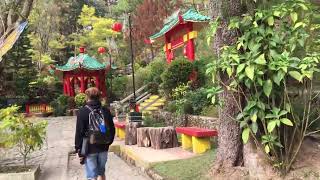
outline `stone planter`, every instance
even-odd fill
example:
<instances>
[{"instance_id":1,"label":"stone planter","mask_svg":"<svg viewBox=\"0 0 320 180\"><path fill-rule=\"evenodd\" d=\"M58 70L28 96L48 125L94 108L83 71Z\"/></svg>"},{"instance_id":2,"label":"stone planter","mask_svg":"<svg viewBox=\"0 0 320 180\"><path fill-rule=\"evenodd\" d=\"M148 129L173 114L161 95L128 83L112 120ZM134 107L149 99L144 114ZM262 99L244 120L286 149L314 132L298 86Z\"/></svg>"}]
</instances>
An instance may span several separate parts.
<instances>
[{"instance_id":1,"label":"stone planter","mask_svg":"<svg viewBox=\"0 0 320 180\"><path fill-rule=\"evenodd\" d=\"M0 173L0 180L39 180L40 173L40 169L39 165L32 167L31 171L27 172L15 173Z\"/></svg>"}]
</instances>

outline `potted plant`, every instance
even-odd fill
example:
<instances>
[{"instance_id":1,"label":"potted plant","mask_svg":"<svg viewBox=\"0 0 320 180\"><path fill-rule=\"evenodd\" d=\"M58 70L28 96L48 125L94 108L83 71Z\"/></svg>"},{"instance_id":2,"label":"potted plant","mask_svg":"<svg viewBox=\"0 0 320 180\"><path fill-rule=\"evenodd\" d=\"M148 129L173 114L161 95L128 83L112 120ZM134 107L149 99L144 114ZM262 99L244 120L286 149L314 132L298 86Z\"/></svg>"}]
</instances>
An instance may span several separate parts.
<instances>
[{"instance_id":1,"label":"potted plant","mask_svg":"<svg viewBox=\"0 0 320 180\"><path fill-rule=\"evenodd\" d=\"M10 107L0 110L0 132L6 133L6 137L2 137L2 141L8 149L10 147L15 147L21 156L23 160L23 165L12 167L0 167L0 179L37 179L39 175L39 165L27 165L27 159L30 154L34 151L41 148L44 142L46 134L47 121L41 121L33 122L31 118L26 118L21 114L18 113L19 107L14 105Z\"/></svg>"}]
</instances>

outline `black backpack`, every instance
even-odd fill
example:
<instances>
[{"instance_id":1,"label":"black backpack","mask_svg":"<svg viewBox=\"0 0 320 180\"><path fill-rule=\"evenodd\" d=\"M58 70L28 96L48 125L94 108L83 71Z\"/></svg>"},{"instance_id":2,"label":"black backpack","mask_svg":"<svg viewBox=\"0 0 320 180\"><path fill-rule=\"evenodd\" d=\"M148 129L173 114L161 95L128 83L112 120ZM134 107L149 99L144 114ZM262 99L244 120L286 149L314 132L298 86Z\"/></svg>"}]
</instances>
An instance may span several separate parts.
<instances>
[{"instance_id":1,"label":"black backpack","mask_svg":"<svg viewBox=\"0 0 320 180\"><path fill-rule=\"evenodd\" d=\"M87 105L85 106L90 110L89 117L88 136L89 140L89 144L110 144L111 142L110 131L110 127L109 127L107 122L106 121L101 108L97 109L94 109Z\"/></svg>"}]
</instances>

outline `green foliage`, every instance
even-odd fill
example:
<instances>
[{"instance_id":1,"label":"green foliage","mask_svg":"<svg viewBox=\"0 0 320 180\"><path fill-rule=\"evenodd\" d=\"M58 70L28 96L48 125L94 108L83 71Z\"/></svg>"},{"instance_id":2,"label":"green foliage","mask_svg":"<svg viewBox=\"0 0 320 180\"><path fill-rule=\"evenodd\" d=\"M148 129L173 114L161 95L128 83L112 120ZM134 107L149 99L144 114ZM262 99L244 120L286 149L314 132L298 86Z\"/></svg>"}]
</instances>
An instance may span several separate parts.
<instances>
[{"instance_id":1,"label":"green foliage","mask_svg":"<svg viewBox=\"0 0 320 180\"><path fill-rule=\"evenodd\" d=\"M320 32L312 27L318 27L313 23L312 19L318 16L319 11L316 11L314 6L303 0L292 0L273 7L269 10L257 10L254 15L245 15L240 19L232 19L229 24L229 29L236 29L241 34L234 45L223 47L222 53L219 60L208 65L207 73L213 77L213 81L218 85L209 90L208 98L212 98L213 105L217 102L218 98L217 94L222 92L221 84L227 90L240 94L243 98L244 102L240 100L235 100L240 112L236 118L240 123L242 130L242 139L245 144L252 137L259 148L263 149L267 158L278 168L285 174L289 171L300 149L304 137L310 133L307 132L310 125L314 120L310 119L312 112L311 107L314 96L312 91L313 87L312 82L314 74L320 71L318 68L320 59L320 53L312 50L316 43L312 37ZM292 83L296 89L301 88L305 92L297 95L302 96L303 114L298 113L292 103L294 100L292 94L296 94L289 90ZM228 84L222 83L218 84L221 78L229 79Z\"/></svg>"},{"instance_id":2,"label":"green foliage","mask_svg":"<svg viewBox=\"0 0 320 180\"><path fill-rule=\"evenodd\" d=\"M198 88L200 89L195 89L197 90L187 92L186 96L187 102L189 102L192 107L192 111L194 115L200 115L203 109L204 108L210 105L210 101L207 98L207 94L206 89L202 88Z\"/></svg>"},{"instance_id":3,"label":"green foliage","mask_svg":"<svg viewBox=\"0 0 320 180\"><path fill-rule=\"evenodd\" d=\"M161 76L162 82L161 86L164 91L166 95L170 97L171 91L180 85L189 81L189 77L193 69L193 64L189 61L183 58L182 59L178 59L173 61L169 66L162 74Z\"/></svg>"},{"instance_id":4,"label":"green foliage","mask_svg":"<svg viewBox=\"0 0 320 180\"><path fill-rule=\"evenodd\" d=\"M88 5L84 5L81 13L78 20L78 24L83 28L81 31L74 33L69 36L72 40L68 43L77 47L82 46L86 46L87 51L88 51L92 54L97 54L97 48L103 46L101 47L106 47L107 45L106 39L114 36L118 34L111 29L112 25L115 21L109 18L101 17L96 16L96 11L94 7L89 7Z\"/></svg>"},{"instance_id":5,"label":"green foliage","mask_svg":"<svg viewBox=\"0 0 320 180\"><path fill-rule=\"evenodd\" d=\"M166 69L168 65L167 64L161 55L159 58L155 58L152 62L149 63L147 67L150 71L149 76L147 80L149 82L161 83L161 75Z\"/></svg>"},{"instance_id":6,"label":"green foliage","mask_svg":"<svg viewBox=\"0 0 320 180\"><path fill-rule=\"evenodd\" d=\"M86 103L86 95L83 93L78 93L75 97L76 108L77 107L79 108L85 105Z\"/></svg>"},{"instance_id":7,"label":"green foliage","mask_svg":"<svg viewBox=\"0 0 320 180\"><path fill-rule=\"evenodd\" d=\"M146 115L144 119L143 120L143 125L147 127L165 127L166 125L164 119L156 119L154 118L150 115Z\"/></svg>"},{"instance_id":8,"label":"green foliage","mask_svg":"<svg viewBox=\"0 0 320 180\"><path fill-rule=\"evenodd\" d=\"M197 73L197 79L195 83L194 83L196 88L203 87L207 87L213 84L212 83L211 78L206 75L207 65L214 60L214 57L210 56L204 56L206 57L201 57L200 59L193 62L193 65L194 69Z\"/></svg>"},{"instance_id":9,"label":"green foliage","mask_svg":"<svg viewBox=\"0 0 320 180\"><path fill-rule=\"evenodd\" d=\"M175 101L176 107L176 113L180 115L184 114L191 113L190 110L193 108L190 108L190 104L188 103L186 98L185 97L189 89L190 88L188 84L182 84L176 87L176 88L172 90L172 97Z\"/></svg>"},{"instance_id":10,"label":"green foliage","mask_svg":"<svg viewBox=\"0 0 320 180\"><path fill-rule=\"evenodd\" d=\"M68 96L62 95L60 95L57 99L51 102L50 104L53 108L54 109L53 111L53 115L56 116L64 116L66 113L66 111L68 107Z\"/></svg>"},{"instance_id":11,"label":"green foliage","mask_svg":"<svg viewBox=\"0 0 320 180\"><path fill-rule=\"evenodd\" d=\"M213 117L219 117L218 108L214 105L211 105L203 107L202 111L200 115L204 116Z\"/></svg>"},{"instance_id":12,"label":"green foliage","mask_svg":"<svg viewBox=\"0 0 320 180\"><path fill-rule=\"evenodd\" d=\"M129 82L130 84L128 77L126 76L118 76L113 79L112 91L114 95L117 98L115 99L120 99L124 97L124 92L126 91L126 87Z\"/></svg>"},{"instance_id":13,"label":"green foliage","mask_svg":"<svg viewBox=\"0 0 320 180\"><path fill-rule=\"evenodd\" d=\"M3 137L3 140L7 146L18 146L19 153L23 156L24 166L26 166L26 160L29 154L34 151L38 148L40 149L43 144L46 134L47 121L42 121L34 123L29 119L25 118L22 114L18 114L19 106L12 106L7 108L0 110L0 132L6 132L7 137Z\"/></svg>"}]
</instances>

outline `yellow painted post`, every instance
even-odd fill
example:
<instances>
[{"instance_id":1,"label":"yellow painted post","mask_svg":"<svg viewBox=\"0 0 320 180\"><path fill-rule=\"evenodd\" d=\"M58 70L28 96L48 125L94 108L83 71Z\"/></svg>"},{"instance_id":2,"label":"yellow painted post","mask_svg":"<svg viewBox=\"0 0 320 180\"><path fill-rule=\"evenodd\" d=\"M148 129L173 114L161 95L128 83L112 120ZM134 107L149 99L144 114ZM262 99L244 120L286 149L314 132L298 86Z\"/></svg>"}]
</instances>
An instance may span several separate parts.
<instances>
[{"instance_id":1,"label":"yellow painted post","mask_svg":"<svg viewBox=\"0 0 320 180\"><path fill-rule=\"evenodd\" d=\"M119 136L117 136L121 139L125 139L125 134L126 136L125 129L126 128L119 128L118 130Z\"/></svg>"},{"instance_id":2,"label":"yellow painted post","mask_svg":"<svg viewBox=\"0 0 320 180\"><path fill-rule=\"evenodd\" d=\"M115 127L116 132L114 133L116 133L116 137L119 137L119 128Z\"/></svg>"},{"instance_id":3,"label":"yellow painted post","mask_svg":"<svg viewBox=\"0 0 320 180\"><path fill-rule=\"evenodd\" d=\"M182 134L181 138L182 136L182 148L186 150L187 149L193 148L192 147L192 140L191 136L190 136L183 134Z\"/></svg>"},{"instance_id":4,"label":"yellow painted post","mask_svg":"<svg viewBox=\"0 0 320 180\"><path fill-rule=\"evenodd\" d=\"M204 138L194 137L193 135L192 140L193 153L200 154L205 152L211 148L210 139L211 138Z\"/></svg>"}]
</instances>

